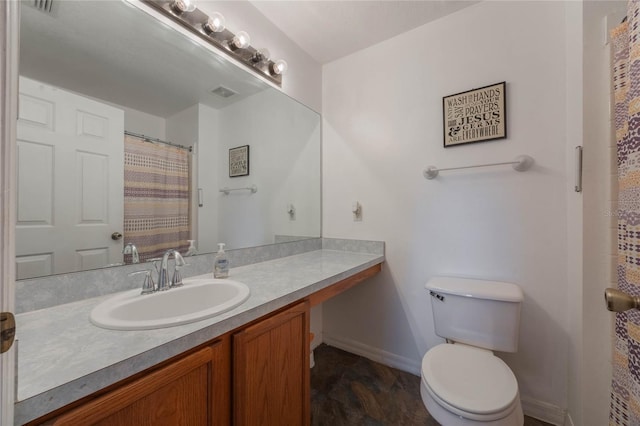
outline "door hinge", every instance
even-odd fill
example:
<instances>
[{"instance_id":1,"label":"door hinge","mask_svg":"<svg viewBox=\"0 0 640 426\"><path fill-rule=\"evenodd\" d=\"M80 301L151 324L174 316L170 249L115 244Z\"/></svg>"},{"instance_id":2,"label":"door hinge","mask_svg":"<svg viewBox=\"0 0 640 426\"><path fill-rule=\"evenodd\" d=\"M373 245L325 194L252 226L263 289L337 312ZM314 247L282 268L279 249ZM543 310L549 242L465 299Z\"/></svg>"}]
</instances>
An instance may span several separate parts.
<instances>
[{"instance_id":1,"label":"door hinge","mask_svg":"<svg viewBox=\"0 0 640 426\"><path fill-rule=\"evenodd\" d=\"M10 349L14 341L16 330L15 318L13 314L9 312L2 312L0 315L0 353L4 353Z\"/></svg>"}]
</instances>

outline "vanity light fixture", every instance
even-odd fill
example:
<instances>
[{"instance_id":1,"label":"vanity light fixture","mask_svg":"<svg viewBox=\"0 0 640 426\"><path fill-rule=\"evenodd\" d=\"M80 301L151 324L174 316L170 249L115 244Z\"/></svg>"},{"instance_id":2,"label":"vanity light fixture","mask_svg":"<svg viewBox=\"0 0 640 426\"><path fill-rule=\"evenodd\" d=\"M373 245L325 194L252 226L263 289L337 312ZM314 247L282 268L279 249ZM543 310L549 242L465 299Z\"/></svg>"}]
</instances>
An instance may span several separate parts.
<instances>
[{"instance_id":1,"label":"vanity light fixture","mask_svg":"<svg viewBox=\"0 0 640 426\"><path fill-rule=\"evenodd\" d=\"M195 0L174 0L171 5L172 9L179 14L181 14L187 12L193 12L196 8Z\"/></svg>"},{"instance_id":2,"label":"vanity light fixture","mask_svg":"<svg viewBox=\"0 0 640 426\"><path fill-rule=\"evenodd\" d=\"M250 45L250 37L245 31L234 33L225 27L225 17L220 12L214 12L208 15L195 6L195 0L140 0L157 10L167 17L175 21L219 50L244 65L253 72L259 75L278 86L282 86L282 75L287 69L287 64L284 60L272 61L268 49L262 49L258 50Z\"/></svg>"},{"instance_id":3,"label":"vanity light fixture","mask_svg":"<svg viewBox=\"0 0 640 426\"><path fill-rule=\"evenodd\" d=\"M203 25L204 30L208 32L209 34L222 32L225 28L225 18L221 13L215 12L209 16L207 21Z\"/></svg>"}]
</instances>

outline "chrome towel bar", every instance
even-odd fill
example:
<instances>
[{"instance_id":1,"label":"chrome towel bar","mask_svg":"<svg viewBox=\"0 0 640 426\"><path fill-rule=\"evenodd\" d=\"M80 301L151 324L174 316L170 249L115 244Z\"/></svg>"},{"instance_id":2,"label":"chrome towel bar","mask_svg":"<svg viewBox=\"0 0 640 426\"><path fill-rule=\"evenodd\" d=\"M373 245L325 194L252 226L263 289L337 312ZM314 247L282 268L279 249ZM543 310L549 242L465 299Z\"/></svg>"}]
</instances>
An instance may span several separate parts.
<instances>
[{"instance_id":1,"label":"chrome towel bar","mask_svg":"<svg viewBox=\"0 0 640 426\"><path fill-rule=\"evenodd\" d=\"M530 169L534 163L534 159L528 155L520 155L511 161L491 163L475 165L455 167L445 168L438 168L435 166L428 166L423 172L424 177L429 180L436 178L441 171L458 170L463 169L494 166L501 165L512 165L513 169L520 172Z\"/></svg>"},{"instance_id":2,"label":"chrome towel bar","mask_svg":"<svg viewBox=\"0 0 640 426\"><path fill-rule=\"evenodd\" d=\"M231 191L235 191L248 190L252 192L250 193L256 193L257 191L257 186L254 184L249 187L235 188L228 188L226 187L219 190L219 192L221 192L225 194L225 195L229 195Z\"/></svg>"}]
</instances>

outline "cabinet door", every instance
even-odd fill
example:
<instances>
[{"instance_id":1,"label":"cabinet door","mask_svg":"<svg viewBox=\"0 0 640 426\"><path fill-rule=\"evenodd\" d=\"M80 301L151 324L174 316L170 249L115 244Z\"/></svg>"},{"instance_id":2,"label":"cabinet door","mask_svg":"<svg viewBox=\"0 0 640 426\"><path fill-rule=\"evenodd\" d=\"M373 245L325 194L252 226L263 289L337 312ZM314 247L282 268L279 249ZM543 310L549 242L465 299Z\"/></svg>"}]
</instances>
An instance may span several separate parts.
<instances>
[{"instance_id":1,"label":"cabinet door","mask_svg":"<svg viewBox=\"0 0 640 426\"><path fill-rule=\"evenodd\" d=\"M309 329L309 306L305 301L257 323L233 335L234 389L234 424L240 426L283 426L310 425Z\"/></svg>"},{"instance_id":2,"label":"cabinet door","mask_svg":"<svg viewBox=\"0 0 640 426\"><path fill-rule=\"evenodd\" d=\"M91 425L112 426L133 425L137 426L218 425L230 425L230 416L229 339L223 339L210 346L182 358L145 376L86 403L56 418L52 423L56 425Z\"/></svg>"}]
</instances>

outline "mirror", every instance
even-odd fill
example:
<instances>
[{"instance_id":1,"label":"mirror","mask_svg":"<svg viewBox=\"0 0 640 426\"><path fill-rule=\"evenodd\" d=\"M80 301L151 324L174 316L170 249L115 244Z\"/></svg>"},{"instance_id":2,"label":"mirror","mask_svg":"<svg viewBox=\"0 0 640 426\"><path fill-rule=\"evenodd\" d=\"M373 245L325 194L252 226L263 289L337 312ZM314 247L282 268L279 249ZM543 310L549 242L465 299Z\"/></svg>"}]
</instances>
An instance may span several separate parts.
<instances>
[{"instance_id":1,"label":"mirror","mask_svg":"<svg viewBox=\"0 0 640 426\"><path fill-rule=\"evenodd\" d=\"M197 39L160 21L146 6L112 1L55 1L50 11L39 10L30 2L23 2L21 10L20 89L18 135L18 176L16 250L18 279L85 270L131 262L131 257L122 253L124 246L148 224L155 224L154 234L139 237L160 252L167 248L155 240L159 233L177 232L184 252L187 239L194 239L199 254L215 251L220 241L233 249L320 236L320 118L317 113L290 98L246 70L236 66ZM168 164L169 172L143 173L138 167L141 163ZM179 210L179 215L155 212L155 205L164 203ZM139 200L152 197L154 210ZM167 141L190 149L172 147L161 142ZM160 179L164 185L160 191L154 185ZM176 166L173 157L181 157L181 166ZM139 158L137 149L150 151Z\"/></svg>"}]
</instances>

